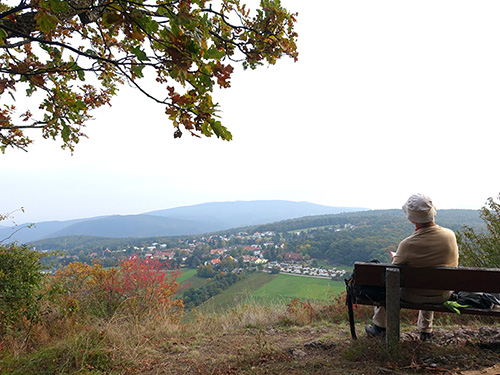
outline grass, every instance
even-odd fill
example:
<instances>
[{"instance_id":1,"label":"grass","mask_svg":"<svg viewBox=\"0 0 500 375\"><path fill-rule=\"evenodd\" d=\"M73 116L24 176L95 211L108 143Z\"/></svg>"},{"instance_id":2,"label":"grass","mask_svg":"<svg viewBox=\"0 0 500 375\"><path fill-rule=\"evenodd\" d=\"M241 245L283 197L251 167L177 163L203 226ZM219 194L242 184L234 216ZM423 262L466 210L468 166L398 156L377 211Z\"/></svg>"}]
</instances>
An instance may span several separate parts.
<instances>
[{"instance_id":1,"label":"grass","mask_svg":"<svg viewBox=\"0 0 500 375\"><path fill-rule=\"evenodd\" d=\"M368 339L361 335L357 341L351 341L347 322L333 323L333 317L324 313L330 311L327 303L313 304L314 317L309 324L294 324L295 316L283 305L264 305L249 303L215 314L197 314L195 319L188 324L175 324L160 320L145 322L129 322L115 321L104 324L90 322L73 335L67 335L59 341L43 345L28 352L0 356L0 373L5 374L41 375L58 374L76 374L97 375L112 374L129 375L144 374L197 375L201 374L238 375L282 374L293 375L306 374L313 375L346 374L362 375L416 373L460 373L470 369L481 370L500 362L499 352L482 349L471 340L449 344L423 343L416 339L418 335L414 327L407 327L404 331L413 336L401 342L402 349L396 357L388 353L383 339ZM459 331L460 326L439 327L440 333ZM361 332L364 323L360 323L356 329ZM470 328L480 332L479 325ZM283 325L284 317L289 324ZM342 309L346 306L336 306Z\"/></svg>"},{"instance_id":2,"label":"grass","mask_svg":"<svg viewBox=\"0 0 500 375\"><path fill-rule=\"evenodd\" d=\"M319 301L327 301L331 299L333 295L337 294L345 290L345 286L343 282L326 279L280 274L276 275L265 273L254 273L245 278L209 300L197 308L196 310L203 312L220 312L242 303L256 302L266 304L274 304L287 303L293 299L297 299Z\"/></svg>"},{"instance_id":3,"label":"grass","mask_svg":"<svg viewBox=\"0 0 500 375\"><path fill-rule=\"evenodd\" d=\"M199 288L203 286L207 282L207 278L202 278L197 276L197 269L184 269L186 270L181 270L181 274L178 280L179 288L178 292L175 294L178 296L182 295L182 293L186 290L194 288Z\"/></svg>"},{"instance_id":4,"label":"grass","mask_svg":"<svg viewBox=\"0 0 500 375\"><path fill-rule=\"evenodd\" d=\"M251 274L222 292L215 296L196 308L196 311L203 313L218 313L241 304L255 303L262 304L280 304L287 303L294 299L321 301L328 301L335 295L345 290L345 286L343 282L317 278L279 274L278 275L259 272ZM189 272L184 279L185 283L190 282L189 288L202 286L207 280L196 276L188 277ZM193 313L186 313L183 320L186 321L193 319Z\"/></svg>"},{"instance_id":5,"label":"grass","mask_svg":"<svg viewBox=\"0 0 500 375\"><path fill-rule=\"evenodd\" d=\"M231 286L220 294L212 298L196 309L202 312L220 312L239 304L248 302L250 296L257 290L271 282L278 276L265 273L255 273L248 276L242 280Z\"/></svg>"},{"instance_id":6,"label":"grass","mask_svg":"<svg viewBox=\"0 0 500 375\"><path fill-rule=\"evenodd\" d=\"M297 276L254 273L211 300L204 306L191 314L191 319L183 321L172 320L169 310L157 311L140 319L127 319L116 317L110 320L87 317L76 320L71 314L44 315L38 325L29 327L29 336L0 337L0 374L45 375L59 374L100 375L108 374L133 375L140 374L201 375L207 374L234 375L286 374L293 375L363 374L442 373L462 373L467 370L480 370L500 363L497 338L500 332L496 326L487 327L485 321L447 314L454 319L443 318L439 315L435 321L438 341L424 344L418 340L418 333L412 320L404 319L402 329L401 349L396 355L387 351L384 339L368 339L362 334L364 326L370 319L372 309L365 314L357 314L358 340L353 341L350 336L344 300L341 296L329 299L343 283ZM492 331L488 349L479 342L487 329ZM197 277L188 269L183 276L183 283ZM293 298L301 298L309 302L289 302Z\"/></svg>"},{"instance_id":7,"label":"grass","mask_svg":"<svg viewBox=\"0 0 500 375\"><path fill-rule=\"evenodd\" d=\"M180 269L181 273L177 281L178 281L179 284L186 282L188 279L196 275L197 274L197 270L193 268L188 268L184 269Z\"/></svg>"},{"instance_id":8,"label":"grass","mask_svg":"<svg viewBox=\"0 0 500 375\"><path fill-rule=\"evenodd\" d=\"M252 295L256 300L266 302L290 300L295 298L307 300L326 301L332 298L332 295L337 294L345 290L345 285L343 282L326 279L315 278L280 274L277 278L255 291Z\"/></svg>"}]
</instances>

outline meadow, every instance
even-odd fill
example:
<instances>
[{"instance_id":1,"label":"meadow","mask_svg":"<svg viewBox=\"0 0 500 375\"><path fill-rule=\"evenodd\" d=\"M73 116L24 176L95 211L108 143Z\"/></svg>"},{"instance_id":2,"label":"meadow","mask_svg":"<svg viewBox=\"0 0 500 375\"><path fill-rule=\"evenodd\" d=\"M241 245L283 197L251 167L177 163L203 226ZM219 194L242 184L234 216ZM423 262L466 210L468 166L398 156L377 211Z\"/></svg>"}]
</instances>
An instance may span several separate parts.
<instances>
[{"instance_id":1,"label":"meadow","mask_svg":"<svg viewBox=\"0 0 500 375\"><path fill-rule=\"evenodd\" d=\"M272 274L256 272L243 279L204 303L195 310L207 313L220 312L241 304L283 304L295 299L323 302L330 300L336 295L345 290L344 282L334 280L283 274ZM194 288L202 286L207 280L196 276L196 270L184 270L179 280L182 288Z\"/></svg>"},{"instance_id":2,"label":"meadow","mask_svg":"<svg viewBox=\"0 0 500 375\"><path fill-rule=\"evenodd\" d=\"M252 293L252 297L259 301L267 303L272 302L276 300L281 301L295 298L304 300L325 301L329 300L335 295L345 290L345 286L343 282L339 281L333 281L329 279L280 274L276 278L271 281Z\"/></svg>"}]
</instances>

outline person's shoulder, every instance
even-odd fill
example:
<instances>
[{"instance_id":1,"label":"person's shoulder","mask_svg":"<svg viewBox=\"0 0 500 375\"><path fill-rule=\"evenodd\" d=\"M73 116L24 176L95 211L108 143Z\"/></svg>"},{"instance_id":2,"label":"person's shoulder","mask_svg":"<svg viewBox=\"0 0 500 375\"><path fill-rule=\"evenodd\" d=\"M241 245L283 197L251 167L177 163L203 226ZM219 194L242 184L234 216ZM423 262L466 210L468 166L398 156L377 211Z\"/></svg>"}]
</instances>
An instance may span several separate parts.
<instances>
[{"instance_id":1,"label":"person's shoulder","mask_svg":"<svg viewBox=\"0 0 500 375\"><path fill-rule=\"evenodd\" d=\"M436 224L436 226L435 224L432 228L436 229L437 230L452 232L454 232L450 229L442 226Z\"/></svg>"},{"instance_id":2,"label":"person's shoulder","mask_svg":"<svg viewBox=\"0 0 500 375\"><path fill-rule=\"evenodd\" d=\"M414 232L414 233L400 241L399 246L400 247L409 245L415 239L417 232Z\"/></svg>"},{"instance_id":3,"label":"person's shoulder","mask_svg":"<svg viewBox=\"0 0 500 375\"><path fill-rule=\"evenodd\" d=\"M435 228L435 230L440 231L449 235L451 235L455 236L455 232L452 230L448 228L437 225L436 225L432 228Z\"/></svg>"}]
</instances>

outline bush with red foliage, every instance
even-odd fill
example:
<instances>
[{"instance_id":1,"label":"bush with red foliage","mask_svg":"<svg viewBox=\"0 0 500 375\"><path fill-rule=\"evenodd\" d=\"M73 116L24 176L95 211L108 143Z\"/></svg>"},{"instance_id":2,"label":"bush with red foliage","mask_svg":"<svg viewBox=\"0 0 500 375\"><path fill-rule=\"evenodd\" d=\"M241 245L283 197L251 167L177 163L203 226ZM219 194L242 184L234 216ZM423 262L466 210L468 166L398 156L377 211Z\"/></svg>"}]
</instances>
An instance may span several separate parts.
<instances>
[{"instance_id":1,"label":"bush with red foliage","mask_svg":"<svg viewBox=\"0 0 500 375\"><path fill-rule=\"evenodd\" d=\"M152 259L142 259L138 257L134 257L121 262L119 267L106 269L97 263L90 265L83 263L75 262L57 271L51 283L51 292L61 311L66 314L72 316L90 315L110 319L115 316L143 319L149 316L155 316L161 313L165 313L174 320L178 320L181 316L183 311L182 301L173 298L178 288L177 280L180 273L170 268L170 263Z\"/></svg>"}]
</instances>

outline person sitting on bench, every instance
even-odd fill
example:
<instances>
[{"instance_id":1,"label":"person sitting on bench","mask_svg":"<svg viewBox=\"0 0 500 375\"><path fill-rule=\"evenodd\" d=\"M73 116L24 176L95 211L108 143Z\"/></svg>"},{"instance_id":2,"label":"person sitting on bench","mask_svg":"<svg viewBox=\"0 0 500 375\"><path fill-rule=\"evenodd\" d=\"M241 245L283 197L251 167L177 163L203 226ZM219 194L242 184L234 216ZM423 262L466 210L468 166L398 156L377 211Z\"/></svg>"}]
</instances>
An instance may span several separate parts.
<instances>
[{"instance_id":1,"label":"person sitting on bench","mask_svg":"<svg viewBox=\"0 0 500 375\"><path fill-rule=\"evenodd\" d=\"M408 199L402 208L408 220L415 225L415 232L400 243L397 250L392 259L392 264L405 265L412 267L436 267L441 266L458 267L458 247L454 231L435 224L436 209L428 196L421 194L415 194ZM442 303L449 299L452 291L440 290L403 289L401 291L401 299L411 303ZM374 315L372 319L374 324L365 326L366 334L371 337L384 335L386 330L386 311L384 307L375 307ZM424 341L432 338L433 311L419 311L418 321L417 325L420 332L420 339Z\"/></svg>"}]
</instances>

